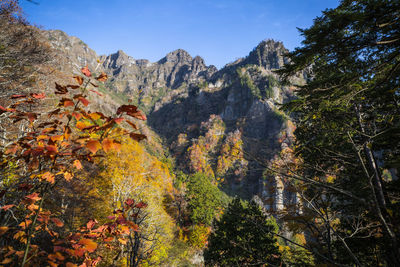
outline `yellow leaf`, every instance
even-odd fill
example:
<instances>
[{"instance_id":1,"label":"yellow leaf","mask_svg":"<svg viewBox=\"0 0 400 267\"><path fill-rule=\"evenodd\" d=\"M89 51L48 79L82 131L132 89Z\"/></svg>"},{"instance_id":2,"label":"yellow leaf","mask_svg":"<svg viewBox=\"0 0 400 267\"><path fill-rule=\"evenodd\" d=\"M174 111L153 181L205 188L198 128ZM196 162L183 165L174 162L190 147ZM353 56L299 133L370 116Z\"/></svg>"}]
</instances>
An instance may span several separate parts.
<instances>
[{"instance_id":1,"label":"yellow leaf","mask_svg":"<svg viewBox=\"0 0 400 267\"><path fill-rule=\"evenodd\" d=\"M119 238L118 239L118 240L121 244L126 245L127 243L127 241L123 239Z\"/></svg>"}]
</instances>

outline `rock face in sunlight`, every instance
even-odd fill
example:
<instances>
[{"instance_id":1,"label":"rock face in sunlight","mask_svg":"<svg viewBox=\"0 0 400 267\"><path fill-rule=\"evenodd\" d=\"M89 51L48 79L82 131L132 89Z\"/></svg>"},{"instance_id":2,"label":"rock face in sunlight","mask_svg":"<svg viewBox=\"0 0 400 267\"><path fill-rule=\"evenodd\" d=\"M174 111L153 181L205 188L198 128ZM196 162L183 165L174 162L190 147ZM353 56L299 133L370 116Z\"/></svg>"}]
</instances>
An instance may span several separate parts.
<instances>
[{"instance_id":1,"label":"rock face in sunlight","mask_svg":"<svg viewBox=\"0 0 400 267\"><path fill-rule=\"evenodd\" d=\"M265 164L277 153L281 151L282 144L291 144L291 130L288 126L289 118L278 109L278 104L285 102L293 97L292 88L282 85L273 70L281 68L287 61L284 54L288 52L280 41L265 40L252 50L247 57L239 59L219 70L212 66L207 66L201 56L192 57L186 50L179 49L169 53L157 62L153 62L143 59L135 59L120 50L113 54L105 56L99 56L84 43L75 37L71 37L60 31L45 31L43 33L54 47L66 55L67 61L64 65L73 69L86 64L97 72L105 71L111 78L100 91L108 95L117 103L125 103L129 101L137 105L147 113L149 125L165 140L165 144L176 158L179 166L184 172L203 172L217 180L226 192L248 198L254 195L265 196L265 187L274 186L262 179ZM304 82L303 76L293 77L298 83ZM276 196L278 200L284 197Z\"/></svg>"}]
</instances>

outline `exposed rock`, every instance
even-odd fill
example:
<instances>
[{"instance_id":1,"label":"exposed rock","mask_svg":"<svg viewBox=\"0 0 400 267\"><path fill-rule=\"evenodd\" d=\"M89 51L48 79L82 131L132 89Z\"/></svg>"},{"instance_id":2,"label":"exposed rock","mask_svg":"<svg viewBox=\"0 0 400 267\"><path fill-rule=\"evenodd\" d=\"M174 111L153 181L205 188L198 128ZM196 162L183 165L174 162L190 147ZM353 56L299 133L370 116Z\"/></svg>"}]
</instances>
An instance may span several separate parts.
<instances>
[{"instance_id":1,"label":"exposed rock","mask_svg":"<svg viewBox=\"0 0 400 267\"><path fill-rule=\"evenodd\" d=\"M163 58L153 63L143 59L135 59L120 50L113 54L100 57L77 37L70 37L60 31L48 31L43 33L49 39L53 46L65 53L70 63L76 68L88 64L90 68L96 71L106 71L111 78L103 90L116 101L122 103L130 99L148 114L149 123L159 135L165 138L166 142L179 161L187 160L185 152L191 145L203 143L209 149L207 133L213 133L212 128L204 130L209 120L218 116L226 126L220 137L206 158L209 164L208 171L218 176L240 177L240 179L227 179L232 183L225 186L228 191L234 194L240 191L242 195L249 198L265 189L260 180L262 176L262 166L251 158L258 158L266 161L272 158L281 148L278 138L286 131L288 118L278 110L276 104L284 102L293 97L293 89L282 85L273 70L281 68L287 61L284 55L288 52L281 43L270 40L263 41L246 57L229 64L219 71L213 66L207 66L201 56L192 57L186 50L179 49L169 53ZM236 166L223 173L217 170L218 157L223 156L219 146L229 143L233 136L238 137L245 155L245 159L235 159L225 158ZM305 80L300 73L295 79L300 83ZM239 170L238 166L246 166L244 173ZM185 170L190 164L180 166ZM277 195L277 200L281 198Z\"/></svg>"}]
</instances>

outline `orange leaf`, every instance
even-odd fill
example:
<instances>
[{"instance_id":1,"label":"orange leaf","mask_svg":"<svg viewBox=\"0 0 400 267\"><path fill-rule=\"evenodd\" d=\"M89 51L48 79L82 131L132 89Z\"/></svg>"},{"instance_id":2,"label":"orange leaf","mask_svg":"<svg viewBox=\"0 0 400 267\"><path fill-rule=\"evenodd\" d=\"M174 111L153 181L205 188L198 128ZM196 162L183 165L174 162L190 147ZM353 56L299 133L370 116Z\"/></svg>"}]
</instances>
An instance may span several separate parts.
<instances>
[{"instance_id":1,"label":"orange leaf","mask_svg":"<svg viewBox=\"0 0 400 267\"><path fill-rule=\"evenodd\" d=\"M89 239L81 239L79 242L79 244L83 245L83 246L87 251L91 252L95 251L97 247L97 242L96 244L93 240Z\"/></svg>"},{"instance_id":2,"label":"orange leaf","mask_svg":"<svg viewBox=\"0 0 400 267\"><path fill-rule=\"evenodd\" d=\"M113 140L107 138L103 140L102 145L103 145L103 149L106 153L107 152L113 149L114 148L113 144Z\"/></svg>"},{"instance_id":3,"label":"orange leaf","mask_svg":"<svg viewBox=\"0 0 400 267\"><path fill-rule=\"evenodd\" d=\"M40 198L38 193L33 193L24 197L27 199L29 203L33 203L41 199L41 196Z\"/></svg>"},{"instance_id":4,"label":"orange leaf","mask_svg":"<svg viewBox=\"0 0 400 267\"><path fill-rule=\"evenodd\" d=\"M10 227L5 226L1 226L0 229L0 236L7 232L9 228Z\"/></svg>"},{"instance_id":5,"label":"orange leaf","mask_svg":"<svg viewBox=\"0 0 400 267\"><path fill-rule=\"evenodd\" d=\"M120 124L123 120L124 122L124 118L116 118L114 119L115 123Z\"/></svg>"},{"instance_id":6,"label":"orange leaf","mask_svg":"<svg viewBox=\"0 0 400 267\"><path fill-rule=\"evenodd\" d=\"M56 136L52 136L51 139L53 142L59 141L63 141L64 137L63 135L54 135Z\"/></svg>"},{"instance_id":7,"label":"orange leaf","mask_svg":"<svg viewBox=\"0 0 400 267\"><path fill-rule=\"evenodd\" d=\"M51 218L51 221L58 227L63 227L64 225L64 224L60 219L56 218Z\"/></svg>"},{"instance_id":8,"label":"orange leaf","mask_svg":"<svg viewBox=\"0 0 400 267\"><path fill-rule=\"evenodd\" d=\"M121 144L118 142L114 142L113 145L113 149L117 151L119 151L121 148Z\"/></svg>"},{"instance_id":9,"label":"orange leaf","mask_svg":"<svg viewBox=\"0 0 400 267\"><path fill-rule=\"evenodd\" d=\"M76 127L81 130L82 130L88 126L84 123L80 121L79 120L76 124Z\"/></svg>"},{"instance_id":10,"label":"orange leaf","mask_svg":"<svg viewBox=\"0 0 400 267\"><path fill-rule=\"evenodd\" d=\"M79 170L82 169L82 166L80 161L79 160L75 160L73 164L74 167Z\"/></svg>"},{"instance_id":11,"label":"orange leaf","mask_svg":"<svg viewBox=\"0 0 400 267\"><path fill-rule=\"evenodd\" d=\"M101 82L105 82L108 78L107 74L104 72L102 72L97 78L96 76L96 80L100 81Z\"/></svg>"},{"instance_id":12,"label":"orange leaf","mask_svg":"<svg viewBox=\"0 0 400 267\"><path fill-rule=\"evenodd\" d=\"M75 264L70 262L67 262L66 265L66 267L79 267Z\"/></svg>"},{"instance_id":13,"label":"orange leaf","mask_svg":"<svg viewBox=\"0 0 400 267\"><path fill-rule=\"evenodd\" d=\"M80 84L78 85L82 85L84 81L83 77L79 76L74 76L73 78Z\"/></svg>"},{"instance_id":14,"label":"orange leaf","mask_svg":"<svg viewBox=\"0 0 400 267\"><path fill-rule=\"evenodd\" d=\"M67 125L64 129L64 133L65 139L69 139L71 132L71 130Z\"/></svg>"},{"instance_id":15,"label":"orange leaf","mask_svg":"<svg viewBox=\"0 0 400 267\"><path fill-rule=\"evenodd\" d=\"M58 264L55 263L51 261L47 261L48 264L52 267L58 267Z\"/></svg>"},{"instance_id":16,"label":"orange leaf","mask_svg":"<svg viewBox=\"0 0 400 267\"><path fill-rule=\"evenodd\" d=\"M88 67L88 65L85 66L85 67L81 69L81 71L85 76L90 77L91 77L91 73Z\"/></svg>"},{"instance_id":17,"label":"orange leaf","mask_svg":"<svg viewBox=\"0 0 400 267\"><path fill-rule=\"evenodd\" d=\"M33 222L31 220L27 220L22 222L18 225L23 229L27 229L25 228L27 227Z\"/></svg>"},{"instance_id":18,"label":"orange leaf","mask_svg":"<svg viewBox=\"0 0 400 267\"><path fill-rule=\"evenodd\" d=\"M92 140L87 142L86 146L89 150L90 151L94 154L101 148L101 145L99 141L96 140Z\"/></svg>"},{"instance_id":19,"label":"orange leaf","mask_svg":"<svg viewBox=\"0 0 400 267\"><path fill-rule=\"evenodd\" d=\"M33 211L37 210L39 207L38 205L32 204L28 206L27 209Z\"/></svg>"},{"instance_id":20,"label":"orange leaf","mask_svg":"<svg viewBox=\"0 0 400 267\"><path fill-rule=\"evenodd\" d=\"M101 113L97 112L93 113L91 113L89 114L90 118L94 119L92 120L97 120L104 117L105 116Z\"/></svg>"},{"instance_id":21,"label":"orange leaf","mask_svg":"<svg viewBox=\"0 0 400 267\"><path fill-rule=\"evenodd\" d=\"M66 107L73 106L75 105L73 101L69 100L65 100L63 104L65 108Z\"/></svg>"},{"instance_id":22,"label":"orange leaf","mask_svg":"<svg viewBox=\"0 0 400 267\"><path fill-rule=\"evenodd\" d=\"M73 177L73 175L69 172L64 172L64 176L65 180L70 181Z\"/></svg>"},{"instance_id":23,"label":"orange leaf","mask_svg":"<svg viewBox=\"0 0 400 267\"><path fill-rule=\"evenodd\" d=\"M43 179L51 183L54 183L55 181L55 175L49 172L47 172L42 175L42 179Z\"/></svg>"},{"instance_id":24,"label":"orange leaf","mask_svg":"<svg viewBox=\"0 0 400 267\"><path fill-rule=\"evenodd\" d=\"M1 262L0 263L1 264L8 264L12 262L12 258L6 258Z\"/></svg>"}]
</instances>

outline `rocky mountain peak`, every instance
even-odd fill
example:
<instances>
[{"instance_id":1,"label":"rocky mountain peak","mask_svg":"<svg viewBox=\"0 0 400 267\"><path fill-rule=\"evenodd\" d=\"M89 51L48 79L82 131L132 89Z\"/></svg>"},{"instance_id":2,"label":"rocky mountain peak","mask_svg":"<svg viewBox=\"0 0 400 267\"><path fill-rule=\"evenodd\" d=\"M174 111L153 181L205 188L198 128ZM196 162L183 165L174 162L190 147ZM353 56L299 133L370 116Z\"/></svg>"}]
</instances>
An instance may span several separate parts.
<instances>
[{"instance_id":1,"label":"rocky mountain peak","mask_svg":"<svg viewBox=\"0 0 400 267\"><path fill-rule=\"evenodd\" d=\"M249 56L244 59L244 64L252 64L260 66L266 69L278 69L282 67L287 61L287 60L284 56L288 51L284 46L282 42L276 41L271 39L267 39L258 44L256 48L255 48L250 52Z\"/></svg>"},{"instance_id":2,"label":"rocky mountain peak","mask_svg":"<svg viewBox=\"0 0 400 267\"><path fill-rule=\"evenodd\" d=\"M162 64L163 64L167 62L174 63L174 64L181 63L186 64L190 64L193 59L192 58L188 52L182 49L178 49L169 53L162 59L157 63Z\"/></svg>"}]
</instances>

